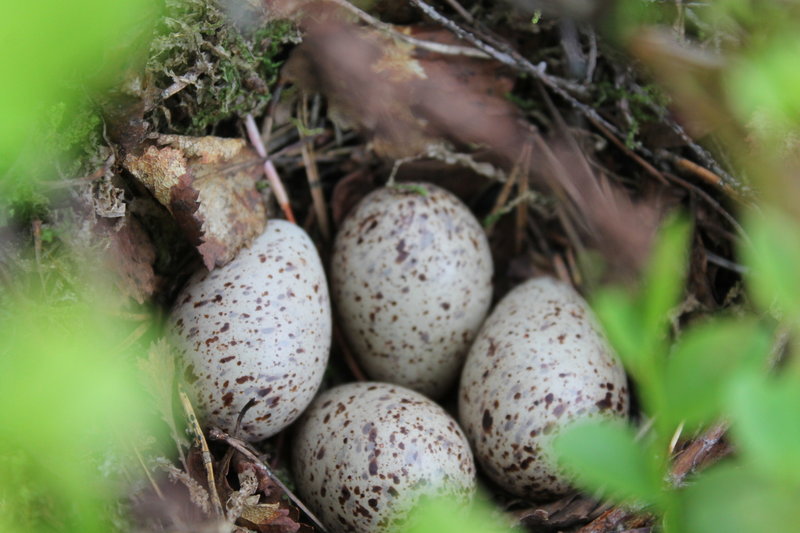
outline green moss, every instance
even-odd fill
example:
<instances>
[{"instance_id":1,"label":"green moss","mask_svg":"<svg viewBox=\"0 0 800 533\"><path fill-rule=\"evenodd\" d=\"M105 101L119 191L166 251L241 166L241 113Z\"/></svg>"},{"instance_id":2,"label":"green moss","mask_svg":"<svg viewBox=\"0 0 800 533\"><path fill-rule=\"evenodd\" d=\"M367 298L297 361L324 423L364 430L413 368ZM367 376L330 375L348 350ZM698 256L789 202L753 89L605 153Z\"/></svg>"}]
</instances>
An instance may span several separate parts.
<instances>
[{"instance_id":1,"label":"green moss","mask_svg":"<svg viewBox=\"0 0 800 533\"><path fill-rule=\"evenodd\" d=\"M285 44L299 40L298 32L289 21L269 20L263 11L239 14L242 20L262 21L247 28L236 24L214 0L166 0L165 11L152 44L147 70L158 90L163 91L185 80L189 80L184 88L165 99L151 117L155 130L197 135L209 133L221 121L249 113L257 115L263 112L270 98L270 87L277 77L281 61L279 57Z\"/></svg>"},{"instance_id":2,"label":"green moss","mask_svg":"<svg viewBox=\"0 0 800 533\"><path fill-rule=\"evenodd\" d=\"M631 122L628 127L625 143L630 148L635 148L640 142L638 137L642 124L663 120L664 117L660 115L659 110L665 111L670 99L659 87L650 84L642 85L638 91L617 87L608 82L597 82L595 86L596 93L593 105L596 109L608 103L626 99L629 105Z\"/></svg>"},{"instance_id":3,"label":"green moss","mask_svg":"<svg viewBox=\"0 0 800 533\"><path fill-rule=\"evenodd\" d=\"M536 111L541 108L540 101L533 97L527 97L516 93L510 92L505 95L506 99L515 104L519 108L526 112Z\"/></svg>"}]
</instances>

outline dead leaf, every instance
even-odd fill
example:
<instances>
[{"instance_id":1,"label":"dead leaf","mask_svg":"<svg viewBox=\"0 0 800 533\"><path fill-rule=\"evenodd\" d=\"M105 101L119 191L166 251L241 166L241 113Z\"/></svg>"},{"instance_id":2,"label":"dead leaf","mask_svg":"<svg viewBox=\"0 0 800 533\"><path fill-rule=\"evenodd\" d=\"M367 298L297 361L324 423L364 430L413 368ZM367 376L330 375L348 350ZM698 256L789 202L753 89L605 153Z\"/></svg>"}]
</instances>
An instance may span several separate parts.
<instances>
[{"instance_id":1,"label":"dead leaf","mask_svg":"<svg viewBox=\"0 0 800 533\"><path fill-rule=\"evenodd\" d=\"M93 196L93 205L96 216L104 218L116 218L123 217L126 212L125 194L123 189L115 186L112 181L110 173L106 172L104 176L96 181Z\"/></svg>"},{"instance_id":2,"label":"dead leaf","mask_svg":"<svg viewBox=\"0 0 800 533\"><path fill-rule=\"evenodd\" d=\"M157 200L168 209L185 235L201 254L205 265L209 270L224 265L233 259L240 248L249 244L252 239L262 233L266 222L266 211L256 184L260 175L257 156L247 146L244 140L209 137L197 138L173 135L160 135L155 142L144 145L137 151L127 155L124 162L125 168L147 187Z\"/></svg>"},{"instance_id":3,"label":"dead leaf","mask_svg":"<svg viewBox=\"0 0 800 533\"><path fill-rule=\"evenodd\" d=\"M332 17L324 20L317 17L305 20L306 36L302 44L296 48L286 66L284 74L306 90L319 90L327 96L332 115L370 135L376 152L391 158L411 157L426 152L429 145L441 143L443 138L460 145L489 145L516 154L521 143L516 111L504 95L511 87L511 80L502 76L503 67L495 62L461 56L443 56L419 50L413 46L373 30L347 24ZM450 41L448 32L397 27L398 31L420 35L429 40Z\"/></svg>"},{"instance_id":4,"label":"dead leaf","mask_svg":"<svg viewBox=\"0 0 800 533\"><path fill-rule=\"evenodd\" d=\"M276 503L272 504L254 504L245 505L242 511L241 518L255 524L261 524L270 522L282 514L280 511L280 505Z\"/></svg>"},{"instance_id":5,"label":"dead leaf","mask_svg":"<svg viewBox=\"0 0 800 533\"><path fill-rule=\"evenodd\" d=\"M241 525L262 533L294 533L299 530L304 531L310 530L308 526L300 522L300 514L299 510L283 498L283 491L264 472L263 468L257 468L250 460L246 459L240 454L235 454L234 459L235 469L240 477L245 473L254 475L258 481L258 489L264 496L263 501L244 507L240 521Z\"/></svg>"}]
</instances>

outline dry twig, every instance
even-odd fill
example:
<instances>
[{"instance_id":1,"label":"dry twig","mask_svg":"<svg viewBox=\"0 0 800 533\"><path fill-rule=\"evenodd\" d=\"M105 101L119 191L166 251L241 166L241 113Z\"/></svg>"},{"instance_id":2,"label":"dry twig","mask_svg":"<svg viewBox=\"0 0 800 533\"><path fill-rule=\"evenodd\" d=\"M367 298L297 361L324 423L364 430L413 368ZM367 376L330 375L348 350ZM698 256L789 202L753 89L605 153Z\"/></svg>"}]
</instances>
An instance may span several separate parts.
<instances>
[{"instance_id":1,"label":"dry twig","mask_svg":"<svg viewBox=\"0 0 800 533\"><path fill-rule=\"evenodd\" d=\"M453 45L449 45L441 43L422 40L397 31L393 25L385 23L379 20L357 7L346 0L331 0L332 2L349 11L371 26L397 39L412 45L418 48L444 55L451 55L473 57L485 59L491 57L484 52L476 48Z\"/></svg>"},{"instance_id":2,"label":"dry twig","mask_svg":"<svg viewBox=\"0 0 800 533\"><path fill-rule=\"evenodd\" d=\"M333 329L333 335L336 343L339 347L341 351L346 364L348 368L356 379L358 381L367 381L367 378L363 371L358 364L345 338L337 324L335 322Z\"/></svg>"},{"instance_id":3,"label":"dry twig","mask_svg":"<svg viewBox=\"0 0 800 533\"><path fill-rule=\"evenodd\" d=\"M292 223L296 223L295 218L290 205L288 196L280 178L271 160L267 156L266 149L252 115L248 114L245 120L246 129L250 140L254 148L258 154L264 161L264 171L277 200L287 219Z\"/></svg>"},{"instance_id":4,"label":"dry twig","mask_svg":"<svg viewBox=\"0 0 800 533\"><path fill-rule=\"evenodd\" d=\"M195 438L195 444L201 451L204 465L207 475L208 492L210 497L215 515L223 517L225 516L219 497L216 485L213 469L213 463L210 451L190 401L187 395L183 390L179 390L179 396L190 426Z\"/></svg>"},{"instance_id":5,"label":"dry twig","mask_svg":"<svg viewBox=\"0 0 800 533\"><path fill-rule=\"evenodd\" d=\"M313 141L305 137L304 131L300 131L300 135L302 140L302 157L306 171L307 178L313 202L314 210L321 234L326 243L330 241L331 233L326 202L324 197L314 150ZM299 105L299 113L301 124L299 129L303 130L309 128L309 122L307 100L307 95L304 94Z\"/></svg>"},{"instance_id":6,"label":"dry twig","mask_svg":"<svg viewBox=\"0 0 800 533\"><path fill-rule=\"evenodd\" d=\"M585 87L546 73L544 64L535 65L505 43L498 46L494 46L484 41L471 32L466 30L440 13L434 8L422 0L411 0L423 13L452 32L460 38L472 44L496 60L514 69L531 75L578 110L588 119L596 124L600 124L609 132L619 139L624 138L620 130L604 118L592 107L575 98L570 92L578 93L585 92ZM716 174L727 187L745 195L749 194L750 190L722 168L708 151L691 139L682 126L673 120L665 118L665 122L686 144L699 159ZM641 155L650 159L657 159L656 154L641 145L635 148ZM659 112L661 117L665 111L654 104L650 104L654 111Z\"/></svg>"}]
</instances>

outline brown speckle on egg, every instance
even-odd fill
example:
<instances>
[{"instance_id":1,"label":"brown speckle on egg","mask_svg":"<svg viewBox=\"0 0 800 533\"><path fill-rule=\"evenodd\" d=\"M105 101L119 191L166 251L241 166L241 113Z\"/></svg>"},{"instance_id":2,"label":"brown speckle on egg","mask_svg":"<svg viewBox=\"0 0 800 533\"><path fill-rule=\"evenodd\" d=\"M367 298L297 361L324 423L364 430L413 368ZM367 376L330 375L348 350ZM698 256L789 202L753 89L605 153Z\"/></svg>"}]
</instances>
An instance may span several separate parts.
<instances>
[{"instance_id":1,"label":"brown speckle on egg","mask_svg":"<svg viewBox=\"0 0 800 533\"><path fill-rule=\"evenodd\" d=\"M467 440L452 418L440 407L420 394L402 387L381 383L362 382L339 386L324 393L311 405L297 426L292 459L299 494L331 531L380 532L388 530L390 525L400 523L422 495L451 495L464 504L469 502L475 490L475 468ZM347 409L338 409L347 403Z\"/></svg>"},{"instance_id":2,"label":"brown speckle on egg","mask_svg":"<svg viewBox=\"0 0 800 533\"><path fill-rule=\"evenodd\" d=\"M190 383L197 393L197 406L209 424L231 431L243 406L252 398L256 402L243 419L243 437L255 441L271 436L290 424L311 401L320 384L327 362L331 339L331 311L323 268L312 241L302 229L285 221L271 220L264 233L227 265L210 272L200 271L187 283L171 315L173 335L187 374L192 376Z\"/></svg>"},{"instance_id":3,"label":"brown speckle on egg","mask_svg":"<svg viewBox=\"0 0 800 533\"><path fill-rule=\"evenodd\" d=\"M470 344L487 313L491 298L493 266L487 240L479 223L464 204L449 192L431 184L417 183L414 190L388 187L369 194L346 218L336 237L331 262L331 284L332 296L342 319L341 324L363 368L371 378L401 384L432 397L442 396L455 382Z\"/></svg>"},{"instance_id":4,"label":"brown speckle on egg","mask_svg":"<svg viewBox=\"0 0 800 533\"><path fill-rule=\"evenodd\" d=\"M527 282L516 288L500 301L481 329L468 355L461 378L459 394L459 418L474 449L476 458L488 476L503 488L519 496L531 498L563 494L570 489L569 480L554 467L550 445L561 427L581 417L625 417L628 409L628 397L624 370L609 348L593 319L586 303L570 286L549 278L538 278Z\"/></svg>"}]
</instances>

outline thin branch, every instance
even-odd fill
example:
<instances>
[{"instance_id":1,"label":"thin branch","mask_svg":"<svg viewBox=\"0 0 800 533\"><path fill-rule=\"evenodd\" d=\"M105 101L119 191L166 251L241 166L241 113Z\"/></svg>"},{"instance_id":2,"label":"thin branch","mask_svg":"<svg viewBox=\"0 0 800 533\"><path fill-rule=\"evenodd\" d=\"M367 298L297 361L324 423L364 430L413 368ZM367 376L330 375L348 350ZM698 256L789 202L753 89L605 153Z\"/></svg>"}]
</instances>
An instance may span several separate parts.
<instances>
[{"instance_id":1,"label":"thin branch","mask_svg":"<svg viewBox=\"0 0 800 533\"><path fill-rule=\"evenodd\" d=\"M476 48L451 45L429 41L422 40L397 31L393 25L385 23L370 15L349 2L345 0L331 0L332 2L349 11L371 26L395 38L408 43L418 48L445 55L465 56L486 59L490 57L486 53Z\"/></svg>"},{"instance_id":2,"label":"thin branch","mask_svg":"<svg viewBox=\"0 0 800 533\"><path fill-rule=\"evenodd\" d=\"M484 230L487 236L490 236L496 222L502 214L506 213L508 209L506 205L512 189L516 182L520 173L521 161L518 159L511 171L498 196L489 214L486 218L489 222L485 226ZM526 144L526 147L530 145Z\"/></svg>"},{"instance_id":3,"label":"thin branch","mask_svg":"<svg viewBox=\"0 0 800 533\"><path fill-rule=\"evenodd\" d=\"M160 500L164 501L165 497L163 493L154 479L149 469L146 465L135 443L131 443L132 449L142 469L145 473L148 480L155 493Z\"/></svg>"},{"instance_id":4,"label":"thin branch","mask_svg":"<svg viewBox=\"0 0 800 533\"><path fill-rule=\"evenodd\" d=\"M275 115L281 96L284 87L284 83L279 83L271 96L270 104L267 115L262 125L260 136L265 147L269 145L271 139L272 131L274 125Z\"/></svg>"},{"instance_id":5,"label":"thin branch","mask_svg":"<svg viewBox=\"0 0 800 533\"><path fill-rule=\"evenodd\" d=\"M586 83L589 84L593 82L594 74L597 65L598 53L597 36L594 29L590 28L587 32L589 43L589 49L585 79Z\"/></svg>"},{"instance_id":6,"label":"thin branch","mask_svg":"<svg viewBox=\"0 0 800 533\"><path fill-rule=\"evenodd\" d=\"M302 142L302 157L311 194L314 209L321 234L325 243L330 242L331 234L330 225L328 217L326 201L323 193L313 144L313 140L306 138L304 132L309 126L309 118L307 97L304 93L298 106L300 119L302 128L298 128Z\"/></svg>"},{"instance_id":7,"label":"thin branch","mask_svg":"<svg viewBox=\"0 0 800 533\"><path fill-rule=\"evenodd\" d=\"M521 202L516 208L514 242L514 251L517 256L522 252L524 242L524 238L526 234L524 230L527 225L528 215L528 206L527 202ZM532 143L526 142L522 149L521 160L522 169L517 189L519 198L525 198L528 196L530 175L529 175L531 152L532 154Z\"/></svg>"},{"instance_id":8,"label":"thin branch","mask_svg":"<svg viewBox=\"0 0 800 533\"><path fill-rule=\"evenodd\" d=\"M545 64L535 65L508 46L503 46L502 50L485 42L472 33L464 29L440 13L434 8L422 0L409 0L430 18L448 29L460 38L472 44L496 60L514 69L531 75L566 101L590 120L600 124L619 138L625 138L618 128L605 119L591 106L580 101L569 92L586 92L584 87L545 73ZM724 170L708 151L694 141L678 123L672 120L665 121L674 132L679 135L693 153L699 158L702 163L722 178L725 184L745 195L751 193L750 189ZM647 158L655 158L653 152L639 145L635 150ZM663 111L656 106L654 110Z\"/></svg>"},{"instance_id":9,"label":"thin branch","mask_svg":"<svg viewBox=\"0 0 800 533\"><path fill-rule=\"evenodd\" d=\"M280 178L271 160L267 158L267 152L254 119L251 114L247 114L245 121L246 129L251 143L260 157L264 160L264 171L267 178L278 202L287 219L292 223L296 223L295 218L290 205L288 196Z\"/></svg>"},{"instance_id":10,"label":"thin branch","mask_svg":"<svg viewBox=\"0 0 800 533\"><path fill-rule=\"evenodd\" d=\"M746 243L751 243L750 238L744 229L734 216L728 212L708 193L701 188L671 173L667 173L666 175L670 180L683 186L701 197L716 211L723 217Z\"/></svg>"},{"instance_id":11,"label":"thin branch","mask_svg":"<svg viewBox=\"0 0 800 533\"><path fill-rule=\"evenodd\" d=\"M705 255L708 262L737 273L743 276L749 274L749 268L745 266L720 256L708 250L704 250Z\"/></svg>"},{"instance_id":12,"label":"thin branch","mask_svg":"<svg viewBox=\"0 0 800 533\"><path fill-rule=\"evenodd\" d=\"M611 132L606 129L603 125L590 119L594 126L604 134L607 139L608 139L621 150L627 154L643 168L647 172L664 184L668 183L668 181L661 172L627 146L624 142Z\"/></svg>"},{"instance_id":13,"label":"thin branch","mask_svg":"<svg viewBox=\"0 0 800 533\"><path fill-rule=\"evenodd\" d=\"M502 50L485 42L472 33L464 29L440 13L434 8L421 0L409 0L430 18L448 29L458 37L468 42L494 59L515 69L532 75L583 112L593 112L600 120L604 120L591 107L579 101L569 94L566 90L582 93L586 90L582 85L559 78L546 73L544 63L535 65L508 46L504 46Z\"/></svg>"},{"instance_id":14,"label":"thin branch","mask_svg":"<svg viewBox=\"0 0 800 533\"><path fill-rule=\"evenodd\" d=\"M191 71L181 76L173 76L174 82L160 93L160 98L162 101L167 99L181 91L190 85L195 84L199 77L200 73L195 71Z\"/></svg>"},{"instance_id":15,"label":"thin branch","mask_svg":"<svg viewBox=\"0 0 800 533\"><path fill-rule=\"evenodd\" d=\"M333 327L333 334L336 344L341 351L347 366L356 380L362 382L368 379L359 365L338 325L336 320Z\"/></svg>"},{"instance_id":16,"label":"thin branch","mask_svg":"<svg viewBox=\"0 0 800 533\"><path fill-rule=\"evenodd\" d=\"M222 487L222 481L229 471L230 463L233 458L235 451L233 448L229 448L226 452L219 464L217 476L220 484L220 490ZM251 398L240 411L235 424L234 430L232 433L233 437L238 438L242 421L245 415L257 402L256 398Z\"/></svg>"},{"instance_id":17,"label":"thin branch","mask_svg":"<svg viewBox=\"0 0 800 533\"><path fill-rule=\"evenodd\" d=\"M201 450L203 461L207 476L208 490L215 514L224 518L225 516L219 497L216 485L213 469L213 463L210 451L190 401L187 395L183 390L179 390L179 396L190 426L195 438L195 445Z\"/></svg>"},{"instance_id":18,"label":"thin branch","mask_svg":"<svg viewBox=\"0 0 800 533\"><path fill-rule=\"evenodd\" d=\"M446 0L449 5L463 18L470 24L474 23L474 17L456 0Z\"/></svg>"}]
</instances>

